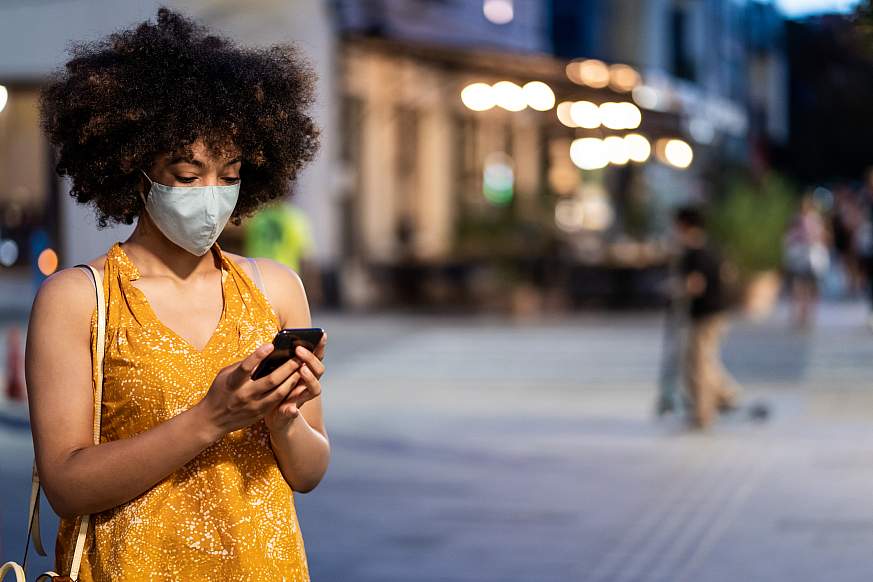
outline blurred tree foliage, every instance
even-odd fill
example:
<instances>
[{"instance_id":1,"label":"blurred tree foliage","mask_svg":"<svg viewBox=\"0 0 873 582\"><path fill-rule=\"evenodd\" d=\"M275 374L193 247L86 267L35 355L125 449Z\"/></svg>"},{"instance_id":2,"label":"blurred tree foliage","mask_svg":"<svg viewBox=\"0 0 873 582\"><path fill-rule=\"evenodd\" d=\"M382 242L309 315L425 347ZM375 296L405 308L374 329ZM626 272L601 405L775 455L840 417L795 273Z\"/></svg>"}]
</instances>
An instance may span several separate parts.
<instances>
[{"instance_id":1,"label":"blurred tree foliage","mask_svg":"<svg viewBox=\"0 0 873 582\"><path fill-rule=\"evenodd\" d=\"M721 244L725 257L738 269L741 280L748 280L754 273L779 269L782 263L782 239L795 210L797 201L792 184L778 173L770 172L759 178L743 175L734 176L729 182L725 195L713 206L710 221L713 237Z\"/></svg>"},{"instance_id":2,"label":"blurred tree foliage","mask_svg":"<svg viewBox=\"0 0 873 582\"><path fill-rule=\"evenodd\" d=\"M870 49L873 50L873 0L862 0L855 9L854 18L855 23L861 35L865 38Z\"/></svg>"}]
</instances>

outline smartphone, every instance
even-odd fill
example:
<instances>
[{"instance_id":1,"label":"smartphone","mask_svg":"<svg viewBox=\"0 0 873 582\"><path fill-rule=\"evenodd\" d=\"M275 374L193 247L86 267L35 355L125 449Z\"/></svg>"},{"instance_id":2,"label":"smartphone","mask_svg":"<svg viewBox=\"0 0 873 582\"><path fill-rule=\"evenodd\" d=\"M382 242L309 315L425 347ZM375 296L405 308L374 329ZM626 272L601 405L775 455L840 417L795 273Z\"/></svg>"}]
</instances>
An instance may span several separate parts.
<instances>
[{"instance_id":1,"label":"smartphone","mask_svg":"<svg viewBox=\"0 0 873 582\"><path fill-rule=\"evenodd\" d=\"M297 329L284 329L279 331L272 341L274 349L258 366L251 376L253 380L259 379L273 372L286 362L294 357L297 346L301 346L313 352L324 334L323 328L299 328Z\"/></svg>"}]
</instances>

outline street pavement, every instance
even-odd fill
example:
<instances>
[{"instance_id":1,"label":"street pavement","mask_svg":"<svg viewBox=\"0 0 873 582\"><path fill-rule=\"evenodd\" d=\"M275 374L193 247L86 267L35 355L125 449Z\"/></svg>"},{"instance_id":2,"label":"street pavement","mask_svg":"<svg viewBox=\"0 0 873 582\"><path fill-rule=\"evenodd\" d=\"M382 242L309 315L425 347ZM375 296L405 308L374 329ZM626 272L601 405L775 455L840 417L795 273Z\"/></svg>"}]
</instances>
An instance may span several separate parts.
<instances>
[{"instance_id":1,"label":"street pavement","mask_svg":"<svg viewBox=\"0 0 873 582\"><path fill-rule=\"evenodd\" d=\"M324 385L326 416L333 446L332 468L318 489L296 498L313 577L316 582L728 582L858 582L873 580L873 335L863 325L865 308L851 302L824 305L816 329L803 334L788 329L782 309L766 322L736 324L724 350L728 366L745 388L745 403L769 405L772 417L764 424L750 420L747 408L732 413L706 434L687 432L679 418L654 419L653 404L662 346L662 319L654 314L582 315L521 322L483 316L317 315L314 322L328 329L330 341ZM19 558L32 455L28 430L0 424L1 558ZM52 515L44 516L45 529L52 531Z\"/></svg>"}]
</instances>

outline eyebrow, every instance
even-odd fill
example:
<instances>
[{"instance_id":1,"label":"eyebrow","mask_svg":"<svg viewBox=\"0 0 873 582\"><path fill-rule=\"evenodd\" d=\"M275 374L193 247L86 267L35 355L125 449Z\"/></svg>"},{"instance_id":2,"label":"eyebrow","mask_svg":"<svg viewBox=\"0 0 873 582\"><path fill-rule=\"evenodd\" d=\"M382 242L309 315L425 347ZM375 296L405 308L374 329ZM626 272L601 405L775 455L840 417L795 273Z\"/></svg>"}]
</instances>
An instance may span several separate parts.
<instances>
[{"instance_id":1,"label":"eyebrow","mask_svg":"<svg viewBox=\"0 0 873 582\"><path fill-rule=\"evenodd\" d=\"M203 169L206 165L202 161L184 156L178 156L170 161L168 165L174 165L180 163L185 163L193 165ZM224 164L224 167L227 167L237 163L241 162L241 157L237 157Z\"/></svg>"}]
</instances>

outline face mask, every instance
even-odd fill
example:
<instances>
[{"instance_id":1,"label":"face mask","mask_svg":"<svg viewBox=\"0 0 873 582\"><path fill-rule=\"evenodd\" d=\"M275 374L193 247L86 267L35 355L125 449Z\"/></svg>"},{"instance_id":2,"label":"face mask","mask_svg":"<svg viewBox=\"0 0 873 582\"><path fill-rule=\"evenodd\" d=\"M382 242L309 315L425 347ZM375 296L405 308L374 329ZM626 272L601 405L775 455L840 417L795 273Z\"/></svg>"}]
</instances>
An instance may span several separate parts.
<instances>
[{"instance_id":1,"label":"face mask","mask_svg":"<svg viewBox=\"0 0 873 582\"><path fill-rule=\"evenodd\" d=\"M235 207L239 195L240 183L229 186L173 187L154 182L143 172L151 184L148 196L144 201L148 214L161 232L172 242L196 256L202 256L211 248L226 225Z\"/></svg>"}]
</instances>

